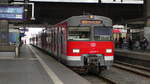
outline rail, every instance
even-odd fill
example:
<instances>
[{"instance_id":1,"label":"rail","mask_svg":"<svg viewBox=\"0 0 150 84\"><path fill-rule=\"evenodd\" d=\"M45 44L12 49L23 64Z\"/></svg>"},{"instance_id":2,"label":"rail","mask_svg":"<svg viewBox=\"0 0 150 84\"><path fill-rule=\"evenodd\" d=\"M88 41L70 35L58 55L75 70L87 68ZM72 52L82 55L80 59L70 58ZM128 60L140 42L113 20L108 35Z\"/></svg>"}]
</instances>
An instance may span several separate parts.
<instances>
[{"instance_id":1,"label":"rail","mask_svg":"<svg viewBox=\"0 0 150 84\"><path fill-rule=\"evenodd\" d=\"M138 67L137 67L130 65L118 63L116 63L112 66L115 67L128 71L135 73L139 75L145 76L146 77L150 77L150 73L149 72L148 73L149 69L144 69L143 67L143 70L141 66L140 68Z\"/></svg>"}]
</instances>

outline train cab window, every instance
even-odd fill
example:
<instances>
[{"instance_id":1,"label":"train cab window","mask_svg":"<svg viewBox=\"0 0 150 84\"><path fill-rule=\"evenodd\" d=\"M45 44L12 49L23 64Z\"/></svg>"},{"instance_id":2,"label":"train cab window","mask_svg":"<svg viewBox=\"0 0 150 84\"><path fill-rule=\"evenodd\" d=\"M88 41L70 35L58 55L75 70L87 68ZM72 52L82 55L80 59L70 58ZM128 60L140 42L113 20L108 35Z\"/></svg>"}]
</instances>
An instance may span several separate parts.
<instances>
[{"instance_id":1,"label":"train cab window","mask_svg":"<svg viewBox=\"0 0 150 84\"><path fill-rule=\"evenodd\" d=\"M99 41L107 41L112 40L112 28L110 27L94 27L94 40Z\"/></svg>"},{"instance_id":2,"label":"train cab window","mask_svg":"<svg viewBox=\"0 0 150 84\"><path fill-rule=\"evenodd\" d=\"M90 40L90 28L88 27L69 27L68 30L68 40L75 40L73 41L78 40L84 40L82 41L86 40L84 41L89 40Z\"/></svg>"}]
</instances>

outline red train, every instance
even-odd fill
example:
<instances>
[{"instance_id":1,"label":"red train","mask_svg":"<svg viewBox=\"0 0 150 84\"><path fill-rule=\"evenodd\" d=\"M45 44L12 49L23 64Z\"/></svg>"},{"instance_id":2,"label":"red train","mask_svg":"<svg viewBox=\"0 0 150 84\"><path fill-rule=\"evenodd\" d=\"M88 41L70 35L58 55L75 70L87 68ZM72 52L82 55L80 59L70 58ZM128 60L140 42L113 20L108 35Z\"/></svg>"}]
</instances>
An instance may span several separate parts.
<instances>
[{"instance_id":1,"label":"red train","mask_svg":"<svg viewBox=\"0 0 150 84\"><path fill-rule=\"evenodd\" d=\"M94 66L98 71L102 69L107 69L112 65L114 57L114 46L112 36L112 20L106 17L101 16L89 15L85 15L81 16L73 16L55 25L48 28L38 35L36 37L32 38L31 43L34 45L47 51L54 55L56 58L65 64L71 67L75 67L80 68L87 69L87 70Z\"/></svg>"}]
</instances>

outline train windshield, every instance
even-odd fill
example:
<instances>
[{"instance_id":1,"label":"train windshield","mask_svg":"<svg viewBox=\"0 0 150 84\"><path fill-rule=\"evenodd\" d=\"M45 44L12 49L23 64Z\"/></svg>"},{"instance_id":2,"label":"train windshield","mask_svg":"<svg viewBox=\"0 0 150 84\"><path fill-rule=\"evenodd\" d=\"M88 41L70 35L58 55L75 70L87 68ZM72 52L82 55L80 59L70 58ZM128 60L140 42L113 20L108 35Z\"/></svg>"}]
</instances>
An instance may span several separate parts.
<instances>
[{"instance_id":1,"label":"train windshield","mask_svg":"<svg viewBox=\"0 0 150 84\"><path fill-rule=\"evenodd\" d=\"M68 40L75 40L73 41L77 40L88 41L90 40L90 27L69 27L68 30Z\"/></svg>"},{"instance_id":2,"label":"train windshield","mask_svg":"<svg viewBox=\"0 0 150 84\"><path fill-rule=\"evenodd\" d=\"M99 41L107 41L112 40L112 28L110 27L94 27L94 40Z\"/></svg>"}]
</instances>

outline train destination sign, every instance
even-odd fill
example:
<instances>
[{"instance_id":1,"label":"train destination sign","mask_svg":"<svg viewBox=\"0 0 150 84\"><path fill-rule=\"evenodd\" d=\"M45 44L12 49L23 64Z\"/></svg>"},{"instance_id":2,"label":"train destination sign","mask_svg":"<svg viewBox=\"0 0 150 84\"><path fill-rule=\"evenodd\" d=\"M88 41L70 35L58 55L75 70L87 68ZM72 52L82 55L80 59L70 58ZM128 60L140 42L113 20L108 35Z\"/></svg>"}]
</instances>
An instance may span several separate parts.
<instances>
[{"instance_id":1,"label":"train destination sign","mask_svg":"<svg viewBox=\"0 0 150 84\"><path fill-rule=\"evenodd\" d=\"M0 19L13 20L23 20L24 18L24 7L18 6L0 6Z\"/></svg>"},{"instance_id":2,"label":"train destination sign","mask_svg":"<svg viewBox=\"0 0 150 84\"><path fill-rule=\"evenodd\" d=\"M103 22L99 20L81 20L81 23L84 24L101 24Z\"/></svg>"}]
</instances>

